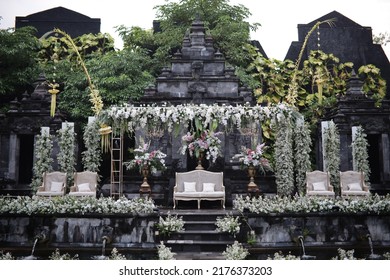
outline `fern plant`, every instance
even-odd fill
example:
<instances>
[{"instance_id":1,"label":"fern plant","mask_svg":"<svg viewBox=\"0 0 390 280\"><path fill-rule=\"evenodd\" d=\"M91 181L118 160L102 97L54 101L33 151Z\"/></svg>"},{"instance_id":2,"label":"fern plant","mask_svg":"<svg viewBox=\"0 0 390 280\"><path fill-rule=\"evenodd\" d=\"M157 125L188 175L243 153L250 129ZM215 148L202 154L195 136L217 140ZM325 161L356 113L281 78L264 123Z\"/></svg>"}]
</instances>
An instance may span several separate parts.
<instances>
[{"instance_id":1,"label":"fern plant","mask_svg":"<svg viewBox=\"0 0 390 280\"><path fill-rule=\"evenodd\" d=\"M52 172L52 166L53 160L51 155L53 147L52 141L52 137L47 133L40 134L42 135L37 135L36 140L34 152L35 158L33 169L33 177L32 181L30 185L33 192L35 192L42 184L42 176L44 172Z\"/></svg>"},{"instance_id":2,"label":"fern plant","mask_svg":"<svg viewBox=\"0 0 390 280\"><path fill-rule=\"evenodd\" d=\"M324 133L324 142L325 170L329 172L330 176L330 182L334 189L336 193L340 193L340 185L339 187L340 182L339 178L340 156L340 138L337 126L333 121L329 121L328 128L325 128Z\"/></svg>"},{"instance_id":3,"label":"fern plant","mask_svg":"<svg viewBox=\"0 0 390 280\"><path fill-rule=\"evenodd\" d=\"M361 126L357 126L355 137L351 144L352 148L353 158L353 162L354 170L360 171L364 172L365 176L365 179L366 183L369 183L369 179L371 171L370 168L368 158L368 145L367 136L364 130Z\"/></svg>"}]
</instances>

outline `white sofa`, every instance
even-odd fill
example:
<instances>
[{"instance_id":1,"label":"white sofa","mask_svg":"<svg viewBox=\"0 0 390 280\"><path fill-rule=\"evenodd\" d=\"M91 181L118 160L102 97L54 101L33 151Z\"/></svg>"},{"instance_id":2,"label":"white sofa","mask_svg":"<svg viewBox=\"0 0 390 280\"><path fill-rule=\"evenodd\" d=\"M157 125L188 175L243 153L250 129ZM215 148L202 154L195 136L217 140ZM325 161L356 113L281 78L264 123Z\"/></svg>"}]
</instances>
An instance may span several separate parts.
<instances>
[{"instance_id":1,"label":"white sofa","mask_svg":"<svg viewBox=\"0 0 390 280\"><path fill-rule=\"evenodd\" d=\"M179 200L186 201L196 200L198 203L198 209L200 209L200 202L203 200L208 200L212 201L217 200L221 200L221 204L224 209L225 207L225 188L223 184L223 172L211 172L203 170L193 170L195 171L183 172L176 172L176 180L175 185L173 191L173 201L174 205L173 208L176 208L176 205Z\"/></svg>"}]
</instances>

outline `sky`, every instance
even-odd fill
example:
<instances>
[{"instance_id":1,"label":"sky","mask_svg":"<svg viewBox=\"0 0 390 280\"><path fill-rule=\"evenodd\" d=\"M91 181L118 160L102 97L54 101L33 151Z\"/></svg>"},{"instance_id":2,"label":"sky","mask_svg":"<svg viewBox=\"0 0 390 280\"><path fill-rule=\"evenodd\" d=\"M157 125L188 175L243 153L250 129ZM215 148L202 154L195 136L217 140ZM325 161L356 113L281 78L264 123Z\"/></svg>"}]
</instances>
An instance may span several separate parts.
<instances>
[{"instance_id":1,"label":"sky","mask_svg":"<svg viewBox=\"0 0 390 280\"><path fill-rule=\"evenodd\" d=\"M292 41L296 41L298 37L297 24L306 24L336 10L350 19L363 26L372 28L373 34L390 33L390 0L311 0L230 0L229 4L234 5L241 4L248 8L252 15L246 20L251 23L258 22L262 26L255 32L251 33L251 39L259 41L268 57L283 60ZM129 27L136 26L146 29L151 29L156 12L153 8L157 5L164 5L166 0L145 0L139 1L119 0L0 0L0 29L14 28L16 16L25 16L45 10L60 6L85 15L89 17L101 19L101 32L108 33L115 38L115 47L122 48L122 42L116 31L115 26L122 25ZM390 43L383 48L390 61Z\"/></svg>"}]
</instances>

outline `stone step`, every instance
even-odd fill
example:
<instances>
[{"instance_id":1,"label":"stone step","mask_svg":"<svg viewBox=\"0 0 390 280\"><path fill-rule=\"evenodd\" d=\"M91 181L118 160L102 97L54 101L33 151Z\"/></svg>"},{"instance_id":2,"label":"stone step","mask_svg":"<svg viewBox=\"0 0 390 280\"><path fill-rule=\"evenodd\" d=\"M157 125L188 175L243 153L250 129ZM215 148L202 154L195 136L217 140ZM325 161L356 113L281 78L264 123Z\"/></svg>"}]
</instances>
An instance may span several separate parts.
<instances>
[{"instance_id":1,"label":"stone step","mask_svg":"<svg viewBox=\"0 0 390 280\"><path fill-rule=\"evenodd\" d=\"M212 241L234 241L234 239L230 234L226 233L217 232L216 230L184 230L186 231L172 233L169 239L174 240L181 240Z\"/></svg>"},{"instance_id":2,"label":"stone step","mask_svg":"<svg viewBox=\"0 0 390 280\"><path fill-rule=\"evenodd\" d=\"M172 233L164 242L172 251L178 254L176 259L223 259L222 253L228 245L234 244L234 237L227 232L216 232L216 221L218 217L223 217L228 214L231 215L239 215L239 212L229 209L160 209L160 216L165 217L168 215L176 215L184 220L184 231Z\"/></svg>"},{"instance_id":3,"label":"stone step","mask_svg":"<svg viewBox=\"0 0 390 280\"><path fill-rule=\"evenodd\" d=\"M168 215L168 214L173 215L177 215L178 217L182 217L183 220L186 221L190 222L195 221L212 221L215 223L217 217L223 217L228 214L233 216L240 215L238 211L234 210L216 209L181 209L179 210L175 209L171 209L169 210L160 210L160 216L164 217Z\"/></svg>"},{"instance_id":4,"label":"stone step","mask_svg":"<svg viewBox=\"0 0 390 280\"><path fill-rule=\"evenodd\" d=\"M216 230L216 227L215 220L212 220L208 221L184 221L184 227L185 231L196 230Z\"/></svg>"},{"instance_id":5,"label":"stone step","mask_svg":"<svg viewBox=\"0 0 390 280\"><path fill-rule=\"evenodd\" d=\"M179 252L188 252L186 253L195 252L197 253L202 252L209 252L220 253L224 251L228 245L234 244L234 241L218 240L175 240L171 239L173 240L168 240L163 243L167 246L171 248L172 252L178 253Z\"/></svg>"},{"instance_id":6,"label":"stone step","mask_svg":"<svg viewBox=\"0 0 390 280\"><path fill-rule=\"evenodd\" d=\"M177 260L225 260L225 258L222 254L221 252L179 252L173 257Z\"/></svg>"}]
</instances>

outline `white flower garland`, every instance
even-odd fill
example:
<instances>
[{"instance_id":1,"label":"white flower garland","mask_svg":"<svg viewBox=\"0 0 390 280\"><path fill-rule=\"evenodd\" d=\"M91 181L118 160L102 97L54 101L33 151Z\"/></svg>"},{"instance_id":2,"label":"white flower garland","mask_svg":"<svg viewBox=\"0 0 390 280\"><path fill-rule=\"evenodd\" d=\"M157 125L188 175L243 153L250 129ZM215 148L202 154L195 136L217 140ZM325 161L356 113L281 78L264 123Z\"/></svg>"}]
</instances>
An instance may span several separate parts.
<instances>
[{"instance_id":1,"label":"white flower garland","mask_svg":"<svg viewBox=\"0 0 390 280\"><path fill-rule=\"evenodd\" d=\"M291 117L295 109L285 104L281 103L273 106L264 107L260 105L251 106L248 104L234 106L230 105L220 105L216 104L212 105L201 104L197 105L193 104L187 104L174 106L166 105L161 106L153 105L147 105L135 106L126 104L122 106L113 106L101 112L99 119L100 123L104 123L111 126L115 129L123 128L133 132L138 128L143 128L154 125L158 123L171 132L176 125L181 124L187 124L197 118L201 121L204 127L215 121L227 127L234 126L241 128L241 123L261 122L271 118L283 115L287 117Z\"/></svg>"}]
</instances>

